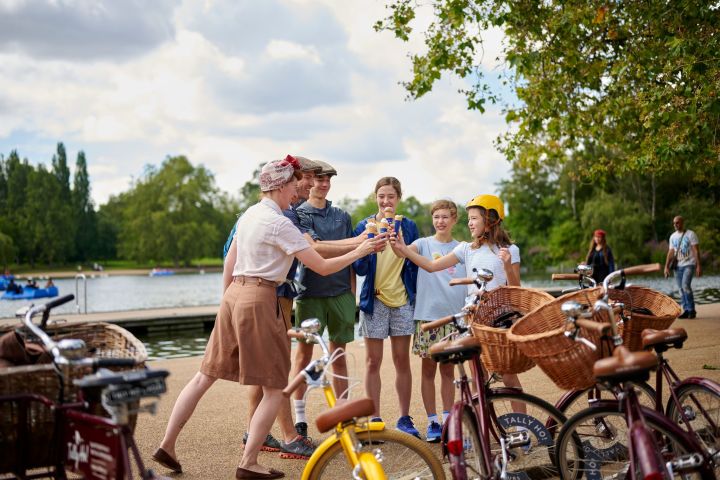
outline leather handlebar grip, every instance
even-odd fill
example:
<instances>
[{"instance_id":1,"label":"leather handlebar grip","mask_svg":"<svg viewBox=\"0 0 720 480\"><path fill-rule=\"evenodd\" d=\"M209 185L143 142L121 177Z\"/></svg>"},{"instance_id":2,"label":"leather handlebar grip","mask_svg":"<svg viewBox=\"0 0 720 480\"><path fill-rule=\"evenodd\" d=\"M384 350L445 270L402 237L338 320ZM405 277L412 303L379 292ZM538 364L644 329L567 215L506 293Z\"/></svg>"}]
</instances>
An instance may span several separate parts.
<instances>
[{"instance_id":1,"label":"leather handlebar grip","mask_svg":"<svg viewBox=\"0 0 720 480\"><path fill-rule=\"evenodd\" d=\"M576 325L589 330L595 331L601 334L611 330L611 324L602 322L597 322L592 320L584 319L575 320Z\"/></svg>"},{"instance_id":2,"label":"leather handlebar grip","mask_svg":"<svg viewBox=\"0 0 720 480\"><path fill-rule=\"evenodd\" d=\"M285 397L289 397L300 385L306 381L305 376L302 370L283 390L282 392Z\"/></svg>"},{"instance_id":3,"label":"leather handlebar grip","mask_svg":"<svg viewBox=\"0 0 720 480\"><path fill-rule=\"evenodd\" d=\"M557 274L552 274L551 278L553 281L558 280L578 280L581 278L581 274L571 273L555 273Z\"/></svg>"},{"instance_id":4,"label":"leather handlebar grip","mask_svg":"<svg viewBox=\"0 0 720 480\"><path fill-rule=\"evenodd\" d=\"M293 328L292 328L287 331L287 336L291 338L299 339L304 340L306 337L304 332L300 330Z\"/></svg>"},{"instance_id":5,"label":"leather handlebar grip","mask_svg":"<svg viewBox=\"0 0 720 480\"><path fill-rule=\"evenodd\" d=\"M430 322L425 322L421 324L421 329L426 332L430 330L435 329L447 324L453 320L454 315L450 315Z\"/></svg>"},{"instance_id":6,"label":"leather handlebar grip","mask_svg":"<svg viewBox=\"0 0 720 480\"><path fill-rule=\"evenodd\" d=\"M642 274L659 272L661 269L660 263L655 263L653 264L649 264L641 265L630 267L623 269L624 275L637 275Z\"/></svg>"},{"instance_id":7,"label":"leather handlebar grip","mask_svg":"<svg viewBox=\"0 0 720 480\"><path fill-rule=\"evenodd\" d=\"M465 285L473 284L475 279L467 277L469 278L458 278L450 280L449 284L450 286Z\"/></svg>"}]
</instances>

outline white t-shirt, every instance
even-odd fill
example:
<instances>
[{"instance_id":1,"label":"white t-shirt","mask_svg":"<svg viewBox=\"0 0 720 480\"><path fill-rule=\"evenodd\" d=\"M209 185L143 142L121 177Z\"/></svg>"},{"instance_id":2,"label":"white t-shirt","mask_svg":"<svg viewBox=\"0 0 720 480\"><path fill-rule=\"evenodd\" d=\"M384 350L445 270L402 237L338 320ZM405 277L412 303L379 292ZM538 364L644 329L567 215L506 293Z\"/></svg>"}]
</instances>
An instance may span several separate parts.
<instances>
[{"instance_id":1,"label":"white t-shirt","mask_svg":"<svg viewBox=\"0 0 720 480\"><path fill-rule=\"evenodd\" d=\"M284 215L278 205L272 200L266 197L258 203L248 208L238 221L236 230L237 258L233 271L233 276L246 276L257 277L276 282L283 282L287 275L295 253L310 247L307 241L296 226Z\"/></svg>"},{"instance_id":2,"label":"white t-shirt","mask_svg":"<svg viewBox=\"0 0 720 480\"><path fill-rule=\"evenodd\" d=\"M698 245L699 243L697 235L691 230L686 230L683 237L683 232L676 231L670 236L669 243L670 247L677 253L678 265L680 267L695 265L696 261L691 248L694 245Z\"/></svg>"},{"instance_id":3,"label":"white t-shirt","mask_svg":"<svg viewBox=\"0 0 720 480\"><path fill-rule=\"evenodd\" d=\"M493 272L494 276L493 280L487 284L487 290L492 290L501 286L507 285L507 277L505 273L503 262L498 255L500 248L496 246L490 247L486 244L481 245L480 248L473 249L470 243L466 242L462 242L452 250L461 264L465 265L467 275L472 278L475 274L472 269L480 270L482 267ZM519 248L513 244L508 247L511 257L511 263L514 264L520 263L520 253ZM473 283L468 286L468 295L475 293L478 289Z\"/></svg>"}]
</instances>

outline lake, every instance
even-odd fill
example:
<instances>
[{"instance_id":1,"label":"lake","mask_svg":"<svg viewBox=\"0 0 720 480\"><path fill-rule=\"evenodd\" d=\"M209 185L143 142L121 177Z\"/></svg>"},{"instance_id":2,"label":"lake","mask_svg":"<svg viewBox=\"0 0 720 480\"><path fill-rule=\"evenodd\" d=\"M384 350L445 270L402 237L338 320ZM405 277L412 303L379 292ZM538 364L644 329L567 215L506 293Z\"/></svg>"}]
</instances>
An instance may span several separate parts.
<instances>
[{"instance_id":1,"label":"lake","mask_svg":"<svg viewBox=\"0 0 720 480\"><path fill-rule=\"evenodd\" d=\"M142 276L115 276L101 275L87 278L87 312L98 312L132 310L155 308L218 305L221 299L222 277L220 273L188 274L156 277ZM153 333L143 338L151 358L173 358L203 353L208 334L199 325L198 328ZM712 275L693 279L696 303L711 303L720 302L720 275ZM674 280L656 277L633 277L634 283L648 286L678 299L678 295ZM574 282L552 282L545 276L528 276L521 284L526 287L539 288L572 287ZM32 302L27 300L11 301L3 299L0 303L0 318L12 317L19 308ZM59 287L60 295L75 294L76 282L72 279L59 279L54 282ZM76 303L72 302L55 309L59 313L76 313ZM82 281L78 282L81 311L84 311ZM36 299L34 303L42 303L50 299ZM359 277L358 290L363 281Z\"/></svg>"}]
</instances>

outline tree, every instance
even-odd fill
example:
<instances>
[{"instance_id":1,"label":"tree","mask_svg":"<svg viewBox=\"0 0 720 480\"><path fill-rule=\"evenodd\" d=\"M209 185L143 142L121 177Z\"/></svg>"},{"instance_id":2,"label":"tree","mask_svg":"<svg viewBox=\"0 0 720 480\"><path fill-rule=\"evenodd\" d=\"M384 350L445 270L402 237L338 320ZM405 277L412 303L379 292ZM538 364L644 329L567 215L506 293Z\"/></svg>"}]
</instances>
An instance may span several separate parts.
<instances>
[{"instance_id":1,"label":"tree","mask_svg":"<svg viewBox=\"0 0 720 480\"><path fill-rule=\"evenodd\" d=\"M224 239L227 218L219 214L215 207L218 203L218 194L212 174L203 167L193 167L185 156L167 157L159 170L148 166L144 175L123 199L122 224L119 234L118 254L137 261L158 261L172 260L177 267L182 263L188 266L192 259L216 254Z\"/></svg>"},{"instance_id":2,"label":"tree","mask_svg":"<svg viewBox=\"0 0 720 480\"><path fill-rule=\"evenodd\" d=\"M90 196L90 181L87 169L87 163L84 152L80 151L77 156L74 176L73 179L73 188L71 194L74 217L76 218L77 225L75 237L75 243L77 258L82 261L86 260L94 256L95 252L97 229L97 219L92 200Z\"/></svg>"},{"instance_id":3,"label":"tree","mask_svg":"<svg viewBox=\"0 0 720 480\"><path fill-rule=\"evenodd\" d=\"M70 202L71 198L70 181L70 173L67 161L66 151L63 143L59 142L57 145L56 153L52 158L52 172L56 178L60 188L60 194L63 201Z\"/></svg>"},{"instance_id":4,"label":"tree","mask_svg":"<svg viewBox=\"0 0 720 480\"><path fill-rule=\"evenodd\" d=\"M530 167L556 162L562 164L573 158L578 176L594 179L635 171L643 175L688 175L696 182L712 185L720 184L720 139L717 134L720 124L720 65L716 52L720 51L720 10L713 2L686 0L675 2L581 2L518 0L431 0L433 20L424 32L426 51L412 56L412 79L404 84L411 99L426 95L444 74L457 75L472 86L463 90L470 108L483 111L488 103L498 102L498 92L480 64L483 45L482 32L493 26L504 31L503 63L507 73L499 75L501 82L512 87L519 101L517 105L506 105L506 120L515 126L498 140L500 148L511 162ZM388 30L405 42L410 38L418 4L412 0L397 0L390 4L391 14L374 26L378 30Z\"/></svg>"}]
</instances>

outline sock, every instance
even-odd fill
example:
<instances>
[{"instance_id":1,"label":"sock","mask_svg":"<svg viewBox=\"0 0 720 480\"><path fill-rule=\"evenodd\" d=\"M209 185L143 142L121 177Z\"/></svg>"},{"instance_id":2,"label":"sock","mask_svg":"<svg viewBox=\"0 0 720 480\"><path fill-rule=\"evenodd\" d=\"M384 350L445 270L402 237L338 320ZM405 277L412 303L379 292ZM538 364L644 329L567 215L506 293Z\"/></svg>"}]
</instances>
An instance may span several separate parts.
<instances>
[{"instance_id":1,"label":"sock","mask_svg":"<svg viewBox=\"0 0 720 480\"><path fill-rule=\"evenodd\" d=\"M294 406L296 417L296 423L302 422L307 423L305 415L305 400L294 400Z\"/></svg>"},{"instance_id":2,"label":"sock","mask_svg":"<svg viewBox=\"0 0 720 480\"><path fill-rule=\"evenodd\" d=\"M440 423L438 421L438 416L435 414L431 414L433 415L428 415L428 424L430 424L434 422L436 423Z\"/></svg>"},{"instance_id":3,"label":"sock","mask_svg":"<svg viewBox=\"0 0 720 480\"><path fill-rule=\"evenodd\" d=\"M443 423L445 423L448 417L450 412L448 411L443 411L442 415Z\"/></svg>"}]
</instances>

